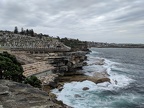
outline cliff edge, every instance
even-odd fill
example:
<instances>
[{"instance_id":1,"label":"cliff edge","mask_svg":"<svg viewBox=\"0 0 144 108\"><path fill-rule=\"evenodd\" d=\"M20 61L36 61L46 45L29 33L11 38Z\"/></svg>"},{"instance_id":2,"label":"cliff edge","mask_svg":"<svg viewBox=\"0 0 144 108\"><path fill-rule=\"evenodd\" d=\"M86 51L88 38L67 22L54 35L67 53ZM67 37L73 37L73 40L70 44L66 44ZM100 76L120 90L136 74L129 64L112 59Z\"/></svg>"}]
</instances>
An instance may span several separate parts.
<instances>
[{"instance_id":1,"label":"cliff edge","mask_svg":"<svg viewBox=\"0 0 144 108\"><path fill-rule=\"evenodd\" d=\"M61 103L62 104L58 104L58 103L54 98L55 97L51 95L53 94L49 94L45 92L33 87L29 85L24 84L11 81L7 80L0 80L0 108L68 108L68 106L63 105L60 101L59 103Z\"/></svg>"}]
</instances>

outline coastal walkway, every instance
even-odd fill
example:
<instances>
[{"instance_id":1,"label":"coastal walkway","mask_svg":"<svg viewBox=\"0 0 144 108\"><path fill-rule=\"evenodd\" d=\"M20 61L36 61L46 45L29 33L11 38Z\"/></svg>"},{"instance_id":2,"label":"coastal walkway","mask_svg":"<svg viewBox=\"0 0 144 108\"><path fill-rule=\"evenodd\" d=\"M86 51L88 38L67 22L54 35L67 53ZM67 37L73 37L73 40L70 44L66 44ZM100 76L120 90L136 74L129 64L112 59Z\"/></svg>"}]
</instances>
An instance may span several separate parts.
<instances>
[{"instance_id":1,"label":"coastal walkway","mask_svg":"<svg viewBox=\"0 0 144 108\"><path fill-rule=\"evenodd\" d=\"M31 54L40 54L54 52L65 52L70 51L70 48L10 48L11 51L24 51Z\"/></svg>"},{"instance_id":2,"label":"coastal walkway","mask_svg":"<svg viewBox=\"0 0 144 108\"><path fill-rule=\"evenodd\" d=\"M23 65L22 66L24 71L23 74L25 77L29 77L30 76L35 75L39 77L40 76L44 76L51 73L54 68L54 67L44 61L42 62L37 62L29 64Z\"/></svg>"}]
</instances>

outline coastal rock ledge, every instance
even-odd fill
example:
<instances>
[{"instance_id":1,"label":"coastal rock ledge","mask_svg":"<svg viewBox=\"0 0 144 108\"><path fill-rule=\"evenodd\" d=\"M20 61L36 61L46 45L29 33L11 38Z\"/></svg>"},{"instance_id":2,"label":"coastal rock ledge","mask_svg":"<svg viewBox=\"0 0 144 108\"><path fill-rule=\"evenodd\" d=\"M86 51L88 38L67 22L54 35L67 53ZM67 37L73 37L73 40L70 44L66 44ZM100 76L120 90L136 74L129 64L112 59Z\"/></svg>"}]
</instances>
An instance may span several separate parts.
<instances>
[{"instance_id":1,"label":"coastal rock ledge","mask_svg":"<svg viewBox=\"0 0 144 108\"><path fill-rule=\"evenodd\" d=\"M49 93L40 90L29 85L24 84L11 81L7 80L0 80L0 108L69 108L69 107L65 105L61 102L56 101L56 99L54 99L47 94Z\"/></svg>"}]
</instances>

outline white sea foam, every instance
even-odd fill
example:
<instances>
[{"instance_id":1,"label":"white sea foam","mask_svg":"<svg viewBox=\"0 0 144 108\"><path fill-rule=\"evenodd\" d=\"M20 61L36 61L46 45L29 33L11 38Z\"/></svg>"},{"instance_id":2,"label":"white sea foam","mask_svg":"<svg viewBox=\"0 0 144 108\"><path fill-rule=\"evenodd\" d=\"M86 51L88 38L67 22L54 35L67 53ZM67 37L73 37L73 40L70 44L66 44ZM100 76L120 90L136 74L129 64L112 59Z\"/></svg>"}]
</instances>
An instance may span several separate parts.
<instances>
[{"instance_id":1,"label":"white sea foam","mask_svg":"<svg viewBox=\"0 0 144 108\"><path fill-rule=\"evenodd\" d=\"M115 66L118 65L122 64L121 63L113 62L107 59L102 58L97 58L99 57L95 58L95 60L93 59L93 61L98 60L102 60L104 59L104 65L95 65L93 62L93 65L85 66L84 69L86 75L93 76L94 73L97 72L105 72L105 71L110 75L109 77L111 80L111 85L108 86L111 88L115 87L116 84L117 87L121 87L126 86L133 80L128 77L124 75L120 74L116 73L118 72L113 72L112 73L111 68L113 68L120 69ZM123 68L119 68L121 69L119 70L123 70ZM108 85L107 83L106 85Z\"/></svg>"},{"instance_id":2,"label":"white sea foam","mask_svg":"<svg viewBox=\"0 0 144 108\"><path fill-rule=\"evenodd\" d=\"M109 87L115 88L115 86L120 87L124 87L128 85L129 85L129 83L133 81L133 80L126 76L121 74L117 74L119 73L113 71L112 73L111 68L116 68L116 65L120 65L122 63L113 62L107 59L105 59L105 63L104 66L107 70L107 72L110 76L108 77L111 79L111 83L112 83ZM122 68L119 70L124 70Z\"/></svg>"},{"instance_id":3,"label":"white sea foam","mask_svg":"<svg viewBox=\"0 0 144 108\"><path fill-rule=\"evenodd\" d=\"M53 94L54 93L59 97L56 99L61 100L66 104L72 106L76 108L78 108L77 104L78 105L77 103L75 107L75 105L72 101L76 100L74 99L78 100L76 99L80 100L78 99L83 99L86 97L82 96L83 90L82 91L83 87L89 87L90 89L88 90L94 90L92 89L96 88L96 84L92 82L88 81L85 81L81 82L77 82L67 83L64 85L64 89L60 92L59 93L57 89L53 90ZM81 96L83 97L76 98L75 96L76 94L80 95Z\"/></svg>"},{"instance_id":4,"label":"white sea foam","mask_svg":"<svg viewBox=\"0 0 144 108\"><path fill-rule=\"evenodd\" d=\"M90 59L89 57L89 64L93 64L92 65L86 66L83 68L86 73L86 74L91 76L96 72L101 72L108 71L106 72L110 75L109 78L111 79L111 83L107 82L96 84L90 81L77 82L73 82L64 84L64 89L60 92L56 89L51 92L55 93L57 95L57 99L60 100L61 100L66 104L71 106L75 108L91 108L94 106L99 106L97 105L102 104L103 108L106 108L104 107L109 105L107 104L111 104L112 100L110 103L109 101L109 98L106 97L107 100L104 101L108 101L105 105L102 100L100 100L98 96L94 94L92 94L93 92L97 94L98 94L104 91L111 90L109 91L116 90L117 90L124 87L128 86L130 82L134 81L133 80L126 76L112 71L111 70L112 67L115 68L115 65L119 65L119 63L113 62L109 60L102 58L95 58L91 57ZM95 60L101 60L104 59L104 65L96 65L93 63L97 61ZM87 87L90 89L86 91L81 90L85 87ZM92 98L97 99L97 102L93 101ZM79 95L81 97L76 98L75 95Z\"/></svg>"},{"instance_id":5,"label":"white sea foam","mask_svg":"<svg viewBox=\"0 0 144 108\"><path fill-rule=\"evenodd\" d=\"M93 49L91 53L94 54L99 54L101 52L93 51Z\"/></svg>"},{"instance_id":6,"label":"white sea foam","mask_svg":"<svg viewBox=\"0 0 144 108\"><path fill-rule=\"evenodd\" d=\"M102 83L98 84L96 84L90 81L85 81L81 82L77 82L67 83L64 85L64 88L60 93L57 89L53 90L53 94L54 92L57 96L57 99L60 100L61 100L66 104L75 108L93 108L88 105L92 105L93 104L89 104L94 101L94 106L98 106L96 105L99 104L101 105L103 102L98 95L97 97L96 95L97 94L99 94L104 91L111 90L109 91L116 90L127 85L123 82L121 82L116 85L115 82L112 82L111 84L107 82ZM87 87L90 89L86 91L81 90L85 87ZM79 95L81 97L75 97L75 95ZM92 98L97 99L97 100L92 100ZM96 103L95 101L96 101L98 102ZM95 94L92 93L97 93ZM105 106L107 106L106 104Z\"/></svg>"}]
</instances>

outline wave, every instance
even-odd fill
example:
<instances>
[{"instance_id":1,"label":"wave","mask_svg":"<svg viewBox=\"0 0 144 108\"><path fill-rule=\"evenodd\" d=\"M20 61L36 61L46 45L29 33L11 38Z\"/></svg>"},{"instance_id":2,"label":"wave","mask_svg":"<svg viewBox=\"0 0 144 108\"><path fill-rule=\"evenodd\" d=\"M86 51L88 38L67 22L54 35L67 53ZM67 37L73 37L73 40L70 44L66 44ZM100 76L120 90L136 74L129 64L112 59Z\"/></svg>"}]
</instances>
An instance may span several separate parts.
<instances>
[{"instance_id":1,"label":"wave","mask_svg":"<svg viewBox=\"0 0 144 108\"><path fill-rule=\"evenodd\" d=\"M96 73L100 73L107 72L111 81L111 84L110 84L107 82L99 84L98 83L98 87L104 87L103 89L111 90L117 88L121 88L127 86L132 82L134 81L134 80L125 75L121 74L119 74L121 72L122 72L126 69L116 67L119 65L121 65L121 63L114 62L104 58L100 58L98 57L92 60L95 61L91 64L93 65L86 66L83 68L86 75L92 76ZM95 62L98 62L94 60L104 61L103 65L96 65ZM118 72L119 70L119 72L118 74Z\"/></svg>"},{"instance_id":2,"label":"wave","mask_svg":"<svg viewBox=\"0 0 144 108\"><path fill-rule=\"evenodd\" d=\"M119 97L119 98L114 96L110 96L110 94L112 95L114 91L118 91L119 89L127 87L130 83L134 81L128 77L122 74L119 74L115 69L120 71L120 72L124 70L121 68L117 68L118 65L120 65L120 63L110 61L110 60L103 58L89 56L88 66L85 66L83 69L86 75L93 76L95 72L96 72L100 73L105 71L110 75L109 77L111 81L111 83L107 82L96 84L90 81L77 82L65 83L61 92L56 89L55 88L52 92L56 94L57 95L57 99L62 101L66 104L75 108L88 108L101 107L105 108L112 105L114 103L116 103L116 100L114 99L118 99L119 102L121 98L122 100L123 98L124 97ZM88 86L89 90L85 91L84 92L83 88ZM98 64L98 63L97 59L98 60L101 62L103 62L103 64Z\"/></svg>"},{"instance_id":3,"label":"wave","mask_svg":"<svg viewBox=\"0 0 144 108\"><path fill-rule=\"evenodd\" d=\"M82 82L76 82L66 83L64 86L63 90L60 93L57 89L53 90L53 94L54 92L57 96L57 99L62 101L66 104L75 108L92 108L97 106L103 107L110 106L113 102L114 100L112 99L117 97L110 96L108 95L113 94L114 91L120 88L121 88L120 84L116 85L113 83L111 84L106 82L104 83L96 84L90 81L84 81ZM85 91L83 91L83 88L88 86L89 90ZM119 97L119 102L121 98L123 98L124 97ZM124 87L123 85L122 87Z\"/></svg>"}]
</instances>

